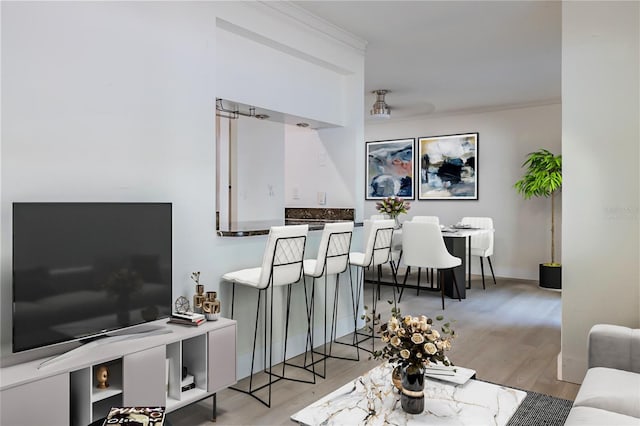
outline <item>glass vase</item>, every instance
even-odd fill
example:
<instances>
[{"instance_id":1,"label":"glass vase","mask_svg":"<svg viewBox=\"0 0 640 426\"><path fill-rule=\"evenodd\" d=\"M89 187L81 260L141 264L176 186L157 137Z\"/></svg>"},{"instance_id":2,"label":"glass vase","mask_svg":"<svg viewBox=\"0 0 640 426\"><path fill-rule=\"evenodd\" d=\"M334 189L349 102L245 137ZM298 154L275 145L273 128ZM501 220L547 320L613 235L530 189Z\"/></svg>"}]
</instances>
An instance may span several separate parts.
<instances>
[{"instance_id":1,"label":"glass vase","mask_svg":"<svg viewBox=\"0 0 640 426\"><path fill-rule=\"evenodd\" d=\"M394 221L395 223L393 228L397 230L401 228L401 223L400 225L399 217L397 216L393 216Z\"/></svg>"},{"instance_id":2,"label":"glass vase","mask_svg":"<svg viewBox=\"0 0 640 426\"><path fill-rule=\"evenodd\" d=\"M411 365L402 369L402 379L401 402L402 409L409 414L421 414L424 410L424 368Z\"/></svg>"}]
</instances>

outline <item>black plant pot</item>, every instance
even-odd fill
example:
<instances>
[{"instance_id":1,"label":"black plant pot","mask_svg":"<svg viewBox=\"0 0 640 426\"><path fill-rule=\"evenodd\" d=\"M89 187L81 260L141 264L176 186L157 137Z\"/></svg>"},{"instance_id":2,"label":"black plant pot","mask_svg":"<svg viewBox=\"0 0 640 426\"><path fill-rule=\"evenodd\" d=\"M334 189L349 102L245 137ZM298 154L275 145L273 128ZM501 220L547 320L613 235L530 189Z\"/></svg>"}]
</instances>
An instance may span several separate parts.
<instances>
[{"instance_id":1,"label":"black plant pot","mask_svg":"<svg viewBox=\"0 0 640 426\"><path fill-rule=\"evenodd\" d=\"M561 277L562 279L562 270L561 265L557 265L539 264L539 283L540 287L552 289L558 289L558 290L562 288Z\"/></svg>"}]
</instances>

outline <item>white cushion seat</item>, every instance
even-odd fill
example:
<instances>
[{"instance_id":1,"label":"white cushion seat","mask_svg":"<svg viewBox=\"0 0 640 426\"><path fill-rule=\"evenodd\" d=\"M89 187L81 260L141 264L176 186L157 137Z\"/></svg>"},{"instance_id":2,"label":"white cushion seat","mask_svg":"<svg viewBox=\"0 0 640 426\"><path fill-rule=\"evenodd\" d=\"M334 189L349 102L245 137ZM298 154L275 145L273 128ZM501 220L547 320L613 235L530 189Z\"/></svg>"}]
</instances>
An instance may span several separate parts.
<instances>
[{"instance_id":1,"label":"white cushion seat","mask_svg":"<svg viewBox=\"0 0 640 426\"><path fill-rule=\"evenodd\" d=\"M227 273L222 276L222 279L227 281L234 282L238 284L249 286L258 288L259 286L262 269L261 267L254 267L231 272Z\"/></svg>"},{"instance_id":2,"label":"white cushion seat","mask_svg":"<svg viewBox=\"0 0 640 426\"><path fill-rule=\"evenodd\" d=\"M617 369L602 367L595 367L588 370L574 402L574 407L590 407L610 411L629 416L636 417L636 421L640 424L640 374L632 372Z\"/></svg>"},{"instance_id":3,"label":"white cushion seat","mask_svg":"<svg viewBox=\"0 0 640 426\"><path fill-rule=\"evenodd\" d=\"M640 426L640 419L635 417L591 407L574 407L571 410L568 417L565 422L565 426Z\"/></svg>"},{"instance_id":4,"label":"white cushion seat","mask_svg":"<svg viewBox=\"0 0 640 426\"><path fill-rule=\"evenodd\" d=\"M324 275L332 275L344 272L348 265L348 255L350 248L354 224L352 221L346 222L338 222L325 224L318 250L318 255L316 259L305 259L303 265L304 275L311 277L318 278Z\"/></svg>"},{"instance_id":5,"label":"white cushion seat","mask_svg":"<svg viewBox=\"0 0 640 426\"><path fill-rule=\"evenodd\" d=\"M349 263L354 266L364 267L369 266L368 263L365 263L365 253L359 252L350 252L349 255Z\"/></svg>"}]
</instances>

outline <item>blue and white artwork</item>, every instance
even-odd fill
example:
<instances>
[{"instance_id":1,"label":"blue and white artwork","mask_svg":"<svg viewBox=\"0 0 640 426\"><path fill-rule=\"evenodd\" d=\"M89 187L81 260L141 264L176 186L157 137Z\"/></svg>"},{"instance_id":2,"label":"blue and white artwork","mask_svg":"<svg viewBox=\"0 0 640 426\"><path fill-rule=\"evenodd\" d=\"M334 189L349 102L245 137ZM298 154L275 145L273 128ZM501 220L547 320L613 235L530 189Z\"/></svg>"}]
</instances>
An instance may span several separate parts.
<instances>
[{"instance_id":1,"label":"blue and white artwork","mask_svg":"<svg viewBox=\"0 0 640 426\"><path fill-rule=\"evenodd\" d=\"M463 134L418 138L420 167L419 200L440 200L444 199L457 200L478 200L477 162L478 142L479 136L478 132Z\"/></svg>"},{"instance_id":2,"label":"blue and white artwork","mask_svg":"<svg viewBox=\"0 0 640 426\"><path fill-rule=\"evenodd\" d=\"M415 139L401 139L395 140L366 142L366 199L373 200L393 196L397 196L406 199L414 199L414 177L415 173L414 164Z\"/></svg>"}]
</instances>

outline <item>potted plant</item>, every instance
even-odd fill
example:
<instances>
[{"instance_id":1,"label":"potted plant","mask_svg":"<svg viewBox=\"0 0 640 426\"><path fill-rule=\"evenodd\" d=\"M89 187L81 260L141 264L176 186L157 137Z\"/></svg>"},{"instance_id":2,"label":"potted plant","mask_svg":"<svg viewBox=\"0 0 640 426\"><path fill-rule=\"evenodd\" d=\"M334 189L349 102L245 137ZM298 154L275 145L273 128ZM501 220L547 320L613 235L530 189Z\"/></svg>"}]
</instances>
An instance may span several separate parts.
<instances>
[{"instance_id":1,"label":"potted plant","mask_svg":"<svg viewBox=\"0 0 640 426\"><path fill-rule=\"evenodd\" d=\"M515 183L515 188L526 199L533 197L551 197L551 261L546 263L540 264L539 269L540 272L539 281L541 287L557 289L561 289L561 264L556 262L555 257L555 195L560 190L562 183L562 159L561 155L556 155L545 149L542 149L528 154L527 158L522 166L527 168L525 173L521 179Z\"/></svg>"}]
</instances>

